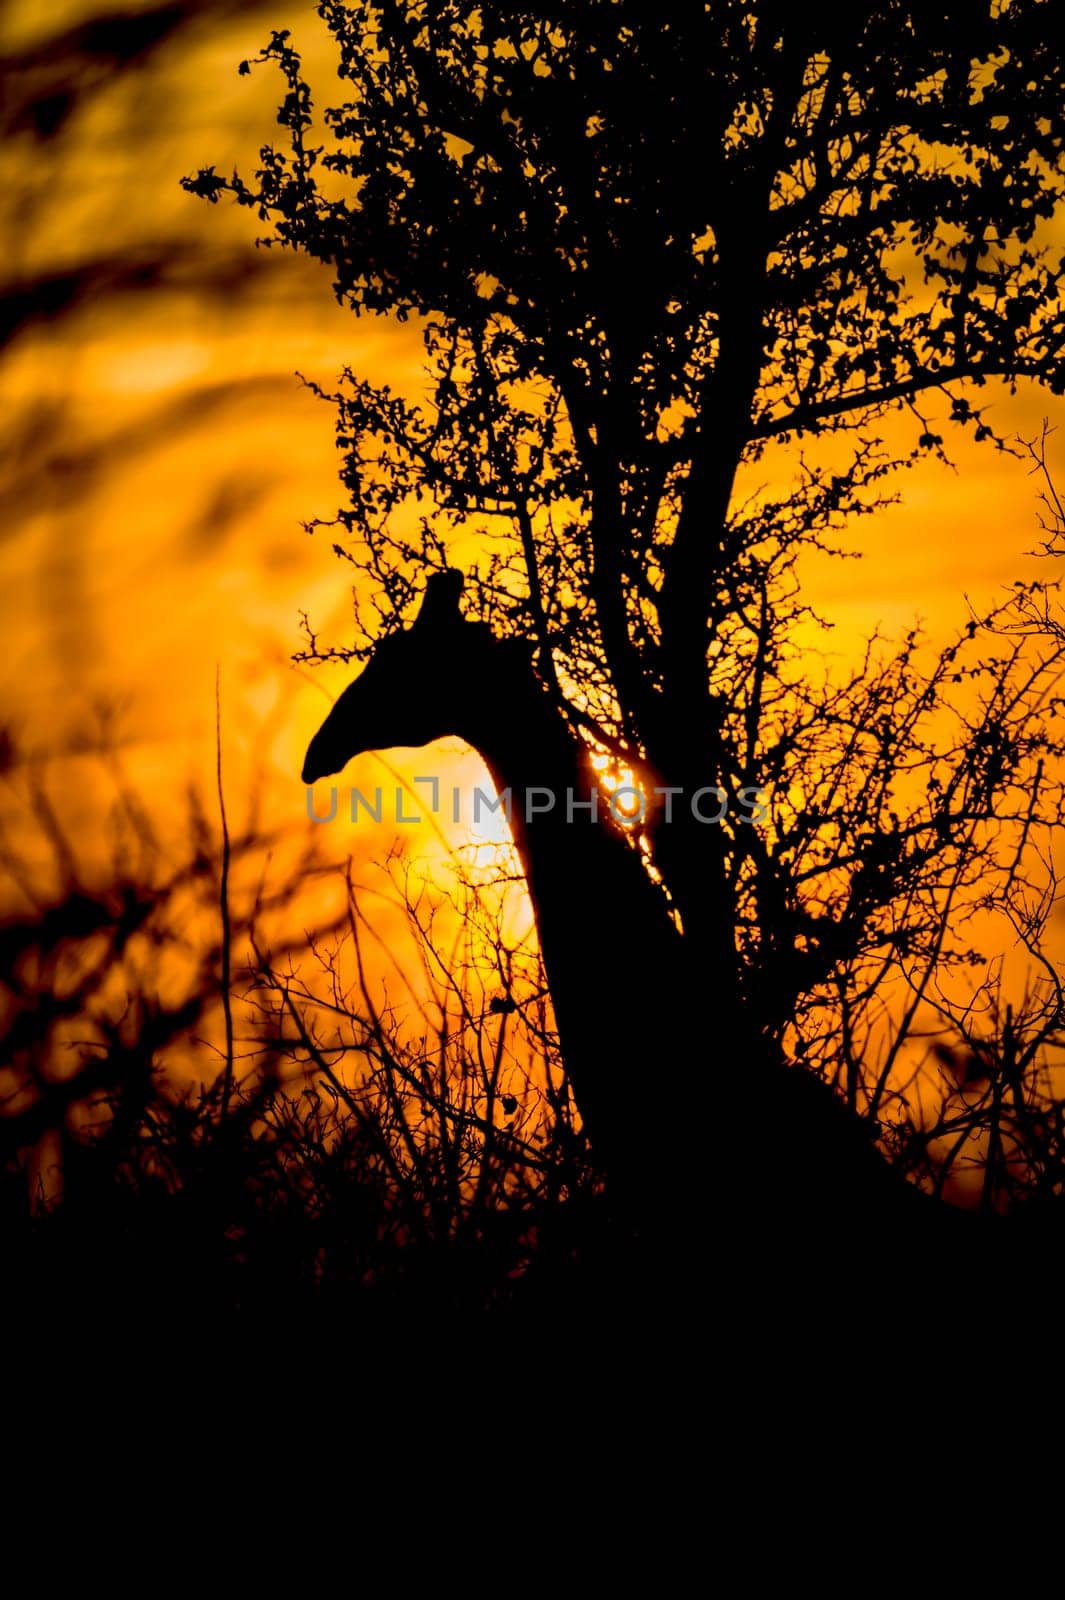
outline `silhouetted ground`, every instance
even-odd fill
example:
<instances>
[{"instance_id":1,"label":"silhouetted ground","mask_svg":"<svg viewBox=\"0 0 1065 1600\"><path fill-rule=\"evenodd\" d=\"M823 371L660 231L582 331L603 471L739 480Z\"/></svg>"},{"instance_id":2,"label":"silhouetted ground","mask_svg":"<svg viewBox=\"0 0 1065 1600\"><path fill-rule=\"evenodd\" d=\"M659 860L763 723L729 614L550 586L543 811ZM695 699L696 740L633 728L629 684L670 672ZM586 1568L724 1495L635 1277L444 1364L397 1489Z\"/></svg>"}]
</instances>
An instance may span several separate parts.
<instances>
[{"instance_id":1,"label":"silhouetted ground","mask_svg":"<svg viewBox=\"0 0 1065 1600\"><path fill-rule=\"evenodd\" d=\"M353 1123L326 1142L313 1125L263 1132L263 1099L235 1104L219 1136L217 1091L194 1105L146 1096L90 1144L67 1141L62 1198L33 1214L24 1173L11 1167L3 1185L2 1275L8 1304L7 1337L30 1350L49 1340L80 1348L196 1349L221 1337L273 1353L341 1343L350 1357L385 1344L473 1336L504 1382L507 1340L542 1328L565 1359L601 1347L632 1361L671 1350L678 1360L714 1350L725 1361L764 1359L767 1374L812 1359L879 1365L923 1347L935 1363L956 1361L975 1343L986 1343L991 1362L1007 1337L1029 1328L1032 1341L1058 1290L1061 1227L953 1217L932 1202L916 1215L857 1215L825 1196L782 1195L770 1186L739 1204L641 1226L613 1215L602 1197L523 1201L493 1216L428 1219L410 1195L394 1190L370 1137Z\"/></svg>"},{"instance_id":2,"label":"silhouetted ground","mask_svg":"<svg viewBox=\"0 0 1065 1600\"><path fill-rule=\"evenodd\" d=\"M295 1035L280 1032L241 1087L202 1045L205 1081L178 1087L165 1065L177 1043L210 1033L218 1012L217 949L208 941L185 996L164 1009L150 978L105 1003L137 938L162 954L177 931L166 919L167 900L191 879L180 866L167 882L120 873L105 891L73 882L59 899L7 924L2 978L5 1091L0 1122L0 1265L9 1374L54 1350L63 1371L89 1358L124 1371L204 1365L236 1374L280 1372L307 1353L377 1372L383 1353L415 1385L443 1352L495 1396L577 1367L651 1403L659 1385L744 1383L749 1400L801 1372L880 1387L898 1366L926 1362L936 1382L978 1357L997 1372L1009 1354L1036 1373L1052 1348L1063 1241L1059 1204L1031 1205L1012 1218L967 1216L915 1192L842 1129L847 1113L804 1075L791 1075L772 1091L785 1137L771 1140L769 1106L749 1107L751 1138L735 1137L742 1108L719 1106L699 1171L674 1172L657 1141L653 1105L648 1111L647 1187L608 1200L578 1137L565 1127L534 1170L520 1141L433 1135L434 1117L406 1123L400 1113L412 1095L397 1042L389 1071L356 1094L328 1076L286 1080ZM200 854L192 876L210 905L217 897L217 861ZM445 1092L435 1109L449 1127L460 1121Z\"/></svg>"}]
</instances>

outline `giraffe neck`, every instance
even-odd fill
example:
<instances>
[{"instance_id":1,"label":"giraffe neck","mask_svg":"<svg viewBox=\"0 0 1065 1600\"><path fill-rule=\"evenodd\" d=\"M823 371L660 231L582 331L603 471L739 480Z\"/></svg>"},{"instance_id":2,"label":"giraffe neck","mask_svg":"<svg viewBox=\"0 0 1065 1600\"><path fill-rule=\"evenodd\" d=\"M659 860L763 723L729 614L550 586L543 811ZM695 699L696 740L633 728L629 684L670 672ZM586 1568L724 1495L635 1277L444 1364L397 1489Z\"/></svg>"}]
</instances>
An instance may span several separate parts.
<instances>
[{"instance_id":1,"label":"giraffe neck","mask_svg":"<svg viewBox=\"0 0 1065 1600\"><path fill-rule=\"evenodd\" d=\"M556 912L570 920L583 914L593 919L622 908L630 915L640 915L630 902L640 885L651 885L636 855L611 816L609 804L599 788L586 746L573 732L532 674L522 695L509 697L511 714L459 731L481 754L498 792L507 796L511 831L526 874L539 922L553 927Z\"/></svg>"},{"instance_id":2,"label":"giraffe neck","mask_svg":"<svg viewBox=\"0 0 1065 1600\"><path fill-rule=\"evenodd\" d=\"M641 1085L662 1049L667 1013L679 986L683 943L668 914L664 898L649 877L639 857L611 818L583 743L571 731L536 679L531 690L509 700L510 715L456 730L481 754L499 793L509 792L511 829L529 888L564 1058L589 1131L605 1145L631 1140L632 1129L620 1127L619 1120L645 1114Z\"/></svg>"}]
</instances>

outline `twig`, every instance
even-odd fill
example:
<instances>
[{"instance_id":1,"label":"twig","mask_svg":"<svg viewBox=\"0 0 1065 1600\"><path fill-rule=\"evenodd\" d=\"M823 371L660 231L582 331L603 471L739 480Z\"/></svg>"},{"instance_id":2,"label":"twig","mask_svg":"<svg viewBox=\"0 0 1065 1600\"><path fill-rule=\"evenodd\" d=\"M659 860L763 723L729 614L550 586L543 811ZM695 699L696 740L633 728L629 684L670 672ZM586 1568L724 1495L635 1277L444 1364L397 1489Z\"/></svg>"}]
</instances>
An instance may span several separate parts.
<instances>
[{"instance_id":1,"label":"twig","mask_svg":"<svg viewBox=\"0 0 1065 1600\"><path fill-rule=\"evenodd\" d=\"M220 667L216 664L215 698L216 702L216 773L222 837L222 855L219 896L222 932L221 949L221 976L222 996L225 1025L225 1057L222 1092L220 1104L218 1133L220 1138L227 1117L232 1092L234 1069L234 1034L231 995L231 927L228 896L230 861L230 839L224 798L222 764L220 686Z\"/></svg>"}]
</instances>

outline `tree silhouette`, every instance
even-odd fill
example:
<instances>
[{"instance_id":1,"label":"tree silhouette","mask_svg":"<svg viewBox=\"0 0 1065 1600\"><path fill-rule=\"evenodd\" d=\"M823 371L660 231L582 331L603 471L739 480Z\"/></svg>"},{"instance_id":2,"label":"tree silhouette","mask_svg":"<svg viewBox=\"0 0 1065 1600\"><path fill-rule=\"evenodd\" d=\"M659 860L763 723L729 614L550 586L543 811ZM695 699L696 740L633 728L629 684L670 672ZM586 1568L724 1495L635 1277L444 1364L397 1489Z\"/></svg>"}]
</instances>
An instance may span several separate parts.
<instances>
[{"instance_id":1,"label":"tree silhouette","mask_svg":"<svg viewBox=\"0 0 1065 1600\"><path fill-rule=\"evenodd\" d=\"M204 169L185 186L214 203L226 192L270 226L269 239L328 263L337 297L355 312L421 320L429 389L419 402L346 372L334 399L346 490L337 549L355 568L358 661L409 620L428 573L467 568L467 614L531 644L544 691L571 732L640 784L648 812L629 837L682 935L673 1004L698 1021L676 1029L660 993L662 1098L749 1129L742 1161L765 1187L776 1168L830 1200L844 1169L871 1173L859 1125L892 1148L900 1170L929 1171L932 1133L903 1108L894 1074L929 1011L958 1034L948 981L975 964L976 914L1003 916L1037 955L1053 895L1052 862L1040 845L1061 814L1054 716L1063 640L1032 622L1042 588L1025 586L930 658L916 632L891 651L874 640L860 669L841 680L811 664L797 633L809 616L796 566L804 550L834 548L836 530L891 500L898 470L947 448L936 414L1000 447L978 400L990 379L1065 387L1065 322L1054 233L1065 183L1065 73L1047 0L943 6L728 3L443 4L381 1L318 7L337 43L346 97L315 132L311 94L287 32L275 34L259 59L277 63L288 87L279 115L289 147L265 149L254 182ZM1051 1047L1061 1015L1056 975L1047 961L1023 1015L1033 1053ZM663 1137L679 1170L702 1142L676 1113ZM1061 1175L1022 1158L1023 1185L1057 1189ZM714 790L722 796L721 820L710 826L689 802ZM756 788L768 817L752 825L738 800ZM760 493L751 469L765 459L767 476L787 486ZM1002 1090L1036 1114L1032 1084ZM815 1087L832 1083L849 1117Z\"/></svg>"}]
</instances>

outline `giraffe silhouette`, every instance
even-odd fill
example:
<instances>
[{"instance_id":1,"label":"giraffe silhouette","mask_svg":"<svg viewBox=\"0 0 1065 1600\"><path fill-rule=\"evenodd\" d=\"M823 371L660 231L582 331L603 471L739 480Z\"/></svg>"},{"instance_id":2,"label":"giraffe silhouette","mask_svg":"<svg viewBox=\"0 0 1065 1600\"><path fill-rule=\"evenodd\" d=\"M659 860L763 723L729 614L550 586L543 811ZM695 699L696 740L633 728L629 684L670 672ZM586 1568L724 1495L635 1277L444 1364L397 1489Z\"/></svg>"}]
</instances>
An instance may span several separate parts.
<instances>
[{"instance_id":1,"label":"giraffe silhouette","mask_svg":"<svg viewBox=\"0 0 1065 1600\"><path fill-rule=\"evenodd\" d=\"M809 1293L815 1279L828 1297L852 1291L861 1272L880 1290L883 1258L900 1242L907 1255L937 1241L947 1208L921 1193L882 1159L863 1125L824 1083L763 1048L757 1017L738 1027L721 1022L712 971L696 971L662 893L606 805L589 808L599 788L588 750L535 670L529 641L497 638L488 626L462 617L463 574L450 570L431 576L413 625L378 642L359 676L344 690L308 747L301 777L308 784L341 771L359 753L458 736L479 752L499 792L511 792L510 826L528 884L566 1068L589 1138L609 1177L627 1228L634 1219L657 1254L674 1265L701 1257L748 1299L752 1274L782 1304ZM545 791L555 798L550 809L537 809Z\"/></svg>"},{"instance_id":2,"label":"giraffe silhouette","mask_svg":"<svg viewBox=\"0 0 1065 1600\"><path fill-rule=\"evenodd\" d=\"M631 1168L646 1137L646 1076L660 1055L668 1020L683 998L683 942L671 919L664 894L654 884L599 790L587 745L571 727L533 666L533 650L526 640L497 638L487 625L465 619L459 609L464 576L452 569L429 577L420 610L410 628L380 640L359 676L344 690L308 747L302 775L305 784L339 772L355 755L371 750L421 746L443 736L458 736L480 753L499 794L509 793L509 821L530 894L564 1061L590 1139L608 1166Z\"/></svg>"}]
</instances>

